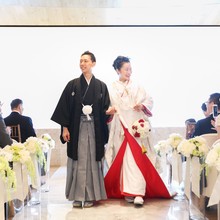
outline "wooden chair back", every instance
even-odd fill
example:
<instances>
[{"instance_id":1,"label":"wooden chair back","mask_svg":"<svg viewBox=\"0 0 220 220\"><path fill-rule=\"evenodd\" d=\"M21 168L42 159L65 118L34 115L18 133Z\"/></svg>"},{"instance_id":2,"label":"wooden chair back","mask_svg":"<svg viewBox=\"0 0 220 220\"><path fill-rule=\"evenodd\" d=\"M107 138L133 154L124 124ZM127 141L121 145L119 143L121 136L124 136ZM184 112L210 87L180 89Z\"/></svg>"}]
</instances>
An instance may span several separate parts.
<instances>
[{"instance_id":1,"label":"wooden chair back","mask_svg":"<svg viewBox=\"0 0 220 220\"><path fill-rule=\"evenodd\" d=\"M10 133L11 138L17 141L17 142L21 142L21 136L20 125L19 124L17 125L12 125L10 126L11 130L11 135Z\"/></svg>"}]
</instances>

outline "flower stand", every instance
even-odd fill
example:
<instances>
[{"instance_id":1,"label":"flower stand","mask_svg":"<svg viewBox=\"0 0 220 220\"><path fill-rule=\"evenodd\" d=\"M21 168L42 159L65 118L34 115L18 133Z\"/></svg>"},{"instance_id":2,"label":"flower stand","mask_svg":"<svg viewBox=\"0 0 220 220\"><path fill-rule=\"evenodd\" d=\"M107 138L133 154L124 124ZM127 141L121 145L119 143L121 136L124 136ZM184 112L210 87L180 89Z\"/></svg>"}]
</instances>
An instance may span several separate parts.
<instances>
[{"instance_id":1,"label":"flower stand","mask_svg":"<svg viewBox=\"0 0 220 220\"><path fill-rule=\"evenodd\" d=\"M41 192L49 192L49 187L50 173L50 169L51 153L52 151L50 147L47 152L43 154L45 154L46 161L46 165L45 170L42 166L41 171L42 171L41 174Z\"/></svg>"},{"instance_id":2,"label":"flower stand","mask_svg":"<svg viewBox=\"0 0 220 220\"><path fill-rule=\"evenodd\" d=\"M17 182L17 187L16 191L11 192L11 199L13 199L14 207L16 212L17 212L21 211L24 206L24 201L28 194L28 177L27 170L25 165L20 163L21 162L13 162L13 170L15 171Z\"/></svg>"},{"instance_id":3,"label":"flower stand","mask_svg":"<svg viewBox=\"0 0 220 220\"><path fill-rule=\"evenodd\" d=\"M205 210L206 204L206 199L204 195L203 194L203 190L206 184L205 170L203 169L201 172L201 164L202 162L200 158L198 157L192 157L191 159L190 168L191 174L190 172L191 181L190 200L190 219L196 220L199 219L206 219L205 215L206 209Z\"/></svg>"},{"instance_id":4,"label":"flower stand","mask_svg":"<svg viewBox=\"0 0 220 220\"><path fill-rule=\"evenodd\" d=\"M41 182L41 167L37 160L36 156L35 154L31 154L31 158L34 164L35 170L35 174L36 174L34 179L31 179L30 190L31 188L31 198L28 199L28 206L35 205L36 205L40 204L41 200L41 188L40 190Z\"/></svg>"}]
</instances>

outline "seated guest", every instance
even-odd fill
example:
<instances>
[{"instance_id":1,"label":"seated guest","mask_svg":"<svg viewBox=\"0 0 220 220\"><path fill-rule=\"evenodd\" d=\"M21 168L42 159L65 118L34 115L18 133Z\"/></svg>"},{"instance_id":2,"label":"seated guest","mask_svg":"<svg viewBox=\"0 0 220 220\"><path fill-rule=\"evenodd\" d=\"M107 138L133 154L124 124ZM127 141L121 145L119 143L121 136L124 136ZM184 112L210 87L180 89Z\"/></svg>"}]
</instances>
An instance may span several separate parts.
<instances>
[{"instance_id":1,"label":"seated guest","mask_svg":"<svg viewBox=\"0 0 220 220\"><path fill-rule=\"evenodd\" d=\"M22 143L26 141L27 138L32 136L35 137L37 136L33 127L32 119L29 117L21 115L23 114L23 101L20 99L14 99L11 103L11 109L12 111L10 115L4 119L6 126L18 125L18 124L20 125L21 137L21 141Z\"/></svg>"},{"instance_id":2,"label":"seated guest","mask_svg":"<svg viewBox=\"0 0 220 220\"><path fill-rule=\"evenodd\" d=\"M213 119L212 123L216 130L218 135L219 140L220 138L220 114L216 117L215 122Z\"/></svg>"},{"instance_id":3,"label":"seated guest","mask_svg":"<svg viewBox=\"0 0 220 220\"><path fill-rule=\"evenodd\" d=\"M207 117L211 114L210 113L207 108L207 103L203 102L205 103L202 103L201 108L205 117Z\"/></svg>"},{"instance_id":4,"label":"seated guest","mask_svg":"<svg viewBox=\"0 0 220 220\"><path fill-rule=\"evenodd\" d=\"M10 115L5 118L4 119L6 126L20 125L21 141L23 143L25 142L27 138L32 137L30 136L36 137L36 135L35 131L33 127L32 119L31 118L27 116L23 116L23 101L20 99L13 99L11 103L11 109L12 111ZM17 212L21 211L21 210L23 206L23 201L18 200L20 199L16 199L14 200L13 201L14 207L16 211ZM25 201L25 203L27 199L26 197Z\"/></svg>"},{"instance_id":5,"label":"seated guest","mask_svg":"<svg viewBox=\"0 0 220 220\"><path fill-rule=\"evenodd\" d=\"M195 127L196 121L194 118L189 118L191 119L187 119L185 122L186 130L186 139L189 139L193 137L195 131Z\"/></svg>"},{"instance_id":6,"label":"seated guest","mask_svg":"<svg viewBox=\"0 0 220 220\"><path fill-rule=\"evenodd\" d=\"M2 104L0 100L0 148L4 148L7 145L11 145L13 141L12 140L10 137L9 133L8 132L3 118L2 117ZM14 212L13 207L11 207L11 205L9 209L9 204L8 203L4 203L4 207L5 219L8 219L9 216L8 216L10 212Z\"/></svg>"},{"instance_id":7,"label":"seated guest","mask_svg":"<svg viewBox=\"0 0 220 220\"><path fill-rule=\"evenodd\" d=\"M11 139L6 127L4 120L2 117L2 104L0 101L0 148L4 148L7 145L11 145L12 143L12 139Z\"/></svg>"},{"instance_id":8,"label":"seated guest","mask_svg":"<svg viewBox=\"0 0 220 220\"><path fill-rule=\"evenodd\" d=\"M220 138L220 115L217 116L219 117L217 117L215 122L215 126L218 136L219 140Z\"/></svg>"},{"instance_id":9,"label":"seated guest","mask_svg":"<svg viewBox=\"0 0 220 220\"><path fill-rule=\"evenodd\" d=\"M216 129L215 128L212 123L213 119L214 120L212 112L213 105L216 104L218 107L219 112L220 110L220 93L215 93L211 94L208 100L207 105L207 111L210 112L210 115L207 117L203 119L197 121L195 128L195 131L193 136L198 136L209 133L217 133Z\"/></svg>"}]
</instances>

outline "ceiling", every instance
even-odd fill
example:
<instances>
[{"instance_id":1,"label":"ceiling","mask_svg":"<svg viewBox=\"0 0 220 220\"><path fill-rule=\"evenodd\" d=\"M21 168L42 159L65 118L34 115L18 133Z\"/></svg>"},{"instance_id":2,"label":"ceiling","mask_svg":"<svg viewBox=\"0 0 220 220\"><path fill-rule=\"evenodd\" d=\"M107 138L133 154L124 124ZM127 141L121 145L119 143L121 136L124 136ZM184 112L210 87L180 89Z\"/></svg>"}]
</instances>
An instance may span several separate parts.
<instances>
[{"instance_id":1,"label":"ceiling","mask_svg":"<svg viewBox=\"0 0 220 220\"><path fill-rule=\"evenodd\" d=\"M220 25L220 0L156 0L90 0L88 1L80 0L5 0L0 0L0 25L77 25L130 25Z\"/></svg>"}]
</instances>

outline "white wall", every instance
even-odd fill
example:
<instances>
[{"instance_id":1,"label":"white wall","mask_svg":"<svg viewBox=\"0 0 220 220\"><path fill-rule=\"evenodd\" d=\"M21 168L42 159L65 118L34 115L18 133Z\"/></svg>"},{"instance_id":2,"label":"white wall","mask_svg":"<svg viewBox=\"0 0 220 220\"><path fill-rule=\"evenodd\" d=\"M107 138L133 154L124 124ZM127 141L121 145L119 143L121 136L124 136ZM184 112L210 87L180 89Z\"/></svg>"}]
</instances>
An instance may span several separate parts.
<instances>
[{"instance_id":1,"label":"white wall","mask_svg":"<svg viewBox=\"0 0 220 220\"><path fill-rule=\"evenodd\" d=\"M0 71L1 75L0 100L4 102L3 110L5 118L10 112L10 103L13 98L23 98L25 110L24 114L32 117L35 128L58 128L59 126L50 120L51 116L64 87L68 81L80 75L79 60L81 55L85 50L89 50L95 54L97 59L97 64L94 70L94 75L109 84L118 77L112 67L113 60L119 55L124 55L130 57L133 70L132 78L141 82L154 99L154 105L152 123L154 127L173 126L184 126L185 119L193 117L197 120L203 117L200 106L213 92L220 92L220 82L219 78L220 68L220 27L170 27L163 26L159 27L0 27Z\"/></svg>"}]
</instances>

